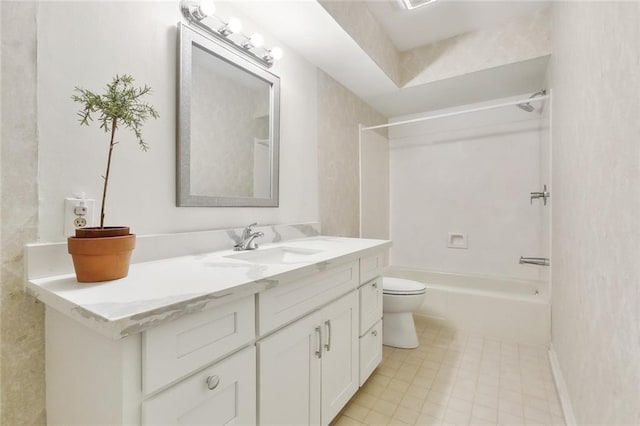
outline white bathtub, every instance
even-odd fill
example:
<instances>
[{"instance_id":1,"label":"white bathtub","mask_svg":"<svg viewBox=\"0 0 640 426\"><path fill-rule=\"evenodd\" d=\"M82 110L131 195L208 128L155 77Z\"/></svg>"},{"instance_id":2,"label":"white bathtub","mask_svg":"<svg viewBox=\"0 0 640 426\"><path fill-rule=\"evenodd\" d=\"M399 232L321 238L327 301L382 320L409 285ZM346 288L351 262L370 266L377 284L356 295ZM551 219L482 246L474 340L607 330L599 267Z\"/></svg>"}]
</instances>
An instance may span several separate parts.
<instances>
[{"instance_id":1,"label":"white bathtub","mask_svg":"<svg viewBox=\"0 0 640 426\"><path fill-rule=\"evenodd\" d=\"M476 275L453 274L390 266L384 271L386 276L409 279L421 282L428 286L423 304L415 314L439 318L455 329L472 332L529 345L548 345L550 340L550 307L548 293L548 284L540 281L509 279Z\"/></svg>"}]
</instances>

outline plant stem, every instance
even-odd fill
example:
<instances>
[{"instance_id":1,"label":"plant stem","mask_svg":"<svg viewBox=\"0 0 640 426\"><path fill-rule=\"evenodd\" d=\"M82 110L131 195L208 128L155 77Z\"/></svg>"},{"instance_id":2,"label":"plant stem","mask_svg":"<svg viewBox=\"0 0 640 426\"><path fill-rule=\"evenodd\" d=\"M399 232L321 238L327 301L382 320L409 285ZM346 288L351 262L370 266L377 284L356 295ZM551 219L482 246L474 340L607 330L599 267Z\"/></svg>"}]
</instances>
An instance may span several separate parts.
<instances>
[{"instance_id":1,"label":"plant stem","mask_svg":"<svg viewBox=\"0 0 640 426\"><path fill-rule=\"evenodd\" d=\"M113 148L115 144L114 142L116 130L117 122L117 118L113 118L112 123L111 136L110 141L108 158L105 176L104 179L104 184L102 200L100 220L100 229L104 229L105 205L109 175L112 156Z\"/></svg>"}]
</instances>

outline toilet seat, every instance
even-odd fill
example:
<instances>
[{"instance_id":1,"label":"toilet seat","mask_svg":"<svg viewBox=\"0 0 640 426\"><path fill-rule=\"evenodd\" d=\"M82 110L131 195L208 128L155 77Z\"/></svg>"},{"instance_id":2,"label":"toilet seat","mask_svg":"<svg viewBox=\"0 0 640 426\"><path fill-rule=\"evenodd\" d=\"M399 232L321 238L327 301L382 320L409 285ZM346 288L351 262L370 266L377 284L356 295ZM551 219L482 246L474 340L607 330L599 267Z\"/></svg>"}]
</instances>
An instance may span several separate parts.
<instances>
[{"instance_id":1,"label":"toilet seat","mask_svg":"<svg viewBox=\"0 0 640 426\"><path fill-rule=\"evenodd\" d=\"M426 293L426 286L422 283L411 280L389 277L383 277L383 294L394 295L418 295Z\"/></svg>"}]
</instances>

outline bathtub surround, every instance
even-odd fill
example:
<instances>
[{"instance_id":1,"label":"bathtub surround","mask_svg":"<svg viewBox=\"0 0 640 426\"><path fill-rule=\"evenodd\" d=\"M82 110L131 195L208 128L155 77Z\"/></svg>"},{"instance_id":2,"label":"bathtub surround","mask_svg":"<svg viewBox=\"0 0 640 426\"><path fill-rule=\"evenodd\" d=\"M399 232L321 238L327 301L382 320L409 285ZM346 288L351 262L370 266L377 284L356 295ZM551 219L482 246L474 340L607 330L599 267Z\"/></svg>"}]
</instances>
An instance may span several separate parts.
<instances>
[{"instance_id":1,"label":"bathtub surround","mask_svg":"<svg viewBox=\"0 0 640 426\"><path fill-rule=\"evenodd\" d=\"M365 103L351 92L328 75L318 70L318 165L320 216L323 234L330 235L355 237L359 235L359 144L359 124L369 125L386 123L387 119Z\"/></svg>"},{"instance_id":2,"label":"bathtub surround","mask_svg":"<svg viewBox=\"0 0 640 426\"><path fill-rule=\"evenodd\" d=\"M554 55L552 71L553 104L552 151L553 164L552 271L552 341L578 424L640 424L640 418L640 250L640 124L638 113L640 105L640 2L558 2L553 5Z\"/></svg>"},{"instance_id":3,"label":"bathtub surround","mask_svg":"<svg viewBox=\"0 0 640 426\"><path fill-rule=\"evenodd\" d=\"M404 125L389 128L390 158L390 235L395 243L391 251L391 265L445 272L489 275L522 279L539 279L541 268L518 265L519 256L544 256L548 253L542 243L547 229L543 229L542 217L550 211L540 203L529 204L529 192L542 188L540 115L536 112L529 113L512 106ZM467 249L456 249L448 247L450 233L467 235ZM392 122L421 116L395 117ZM525 93L516 99L500 100L506 102L528 97ZM460 111L456 108L441 112ZM438 115L437 111L425 115ZM540 108L540 102L533 105Z\"/></svg>"},{"instance_id":4,"label":"bathtub surround","mask_svg":"<svg viewBox=\"0 0 640 426\"><path fill-rule=\"evenodd\" d=\"M1 361L0 380L1 410L0 423L10 425L45 424L43 306L23 292L23 247L25 243L36 240L38 233L38 203L37 182L38 136L36 106L36 4L32 2L1 2L2 16L2 71L2 114L0 126L2 132L0 193L2 198L0 241L2 260L0 275L1 310L0 315L0 357Z\"/></svg>"}]
</instances>

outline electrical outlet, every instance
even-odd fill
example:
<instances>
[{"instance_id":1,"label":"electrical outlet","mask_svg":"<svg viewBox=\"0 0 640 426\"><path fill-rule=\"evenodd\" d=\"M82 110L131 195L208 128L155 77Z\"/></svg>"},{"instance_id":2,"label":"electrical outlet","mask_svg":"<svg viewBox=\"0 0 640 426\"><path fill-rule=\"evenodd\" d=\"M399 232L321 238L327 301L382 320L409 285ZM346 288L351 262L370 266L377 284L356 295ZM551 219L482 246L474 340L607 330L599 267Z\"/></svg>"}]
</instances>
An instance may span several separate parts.
<instances>
[{"instance_id":1,"label":"electrical outlet","mask_svg":"<svg viewBox=\"0 0 640 426\"><path fill-rule=\"evenodd\" d=\"M80 217L76 217L74 221L74 225L76 229L78 228L82 228L87 226L87 221L85 217L81 216Z\"/></svg>"},{"instance_id":2,"label":"electrical outlet","mask_svg":"<svg viewBox=\"0 0 640 426\"><path fill-rule=\"evenodd\" d=\"M76 228L95 226L95 200L91 199L84 199L84 207L81 203L83 199L77 198L65 198L64 203L64 232L65 236L74 236Z\"/></svg>"}]
</instances>

